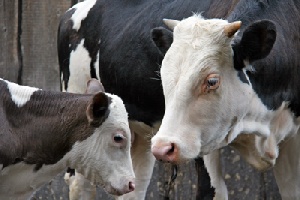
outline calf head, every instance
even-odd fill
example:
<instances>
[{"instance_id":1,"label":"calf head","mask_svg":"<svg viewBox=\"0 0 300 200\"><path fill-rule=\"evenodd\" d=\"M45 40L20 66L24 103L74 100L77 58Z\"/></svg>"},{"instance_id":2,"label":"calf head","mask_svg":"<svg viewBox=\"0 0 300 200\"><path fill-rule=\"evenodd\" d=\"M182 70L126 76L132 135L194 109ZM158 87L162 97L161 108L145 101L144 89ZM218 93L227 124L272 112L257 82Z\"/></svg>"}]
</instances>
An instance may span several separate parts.
<instances>
[{"instance_id":1,"label":"calf head","mask_svg":"<svg viewBox=\"0 0 300 200\"><path fill-rule=\"evenodd\" d=\"M134 190L134 175L130 153L131 141L131 136L129 128L127 112L121 99L117 96L106 93L104 93L104 88L98 80L93 79L88 82L88 87L86 92L94 95L86 110L89 126L94 127L94 132L88 139L75 143L75 144L71 153L74 157L81 158L75 162L76 158L74 158L74 162L70 164L79 172L94 183L102 185L109 193L116 195L121 195L130 192Z\"/></svg>"},{"instance_id":2,"label":"calf head","mask_svg":"<svg viewBox=\"0 0 300 200\"><path fill-rule=\"evenodd\" d=\"M255 134L266 138L270 134L268 111L257 96L253 89L245 71L245 65L267 56L271 50L276 38L275 25L270 21L265 20L256 22L245 28L241 37L237 39L236 32L241 28L241 21L229 23L225 20L216 19L206 20L196 15L181 21L168 21L169 25L174 28L173 41L163 60L161 70L161 76L166 107L165 114L159 131L152 139L152 151L157 159L174 162L186 159L191 159L201 155L207 154L214 150L230 143L241 133ZM163 45L167 42L158 42Z\"/></svg>"}]
</instances>

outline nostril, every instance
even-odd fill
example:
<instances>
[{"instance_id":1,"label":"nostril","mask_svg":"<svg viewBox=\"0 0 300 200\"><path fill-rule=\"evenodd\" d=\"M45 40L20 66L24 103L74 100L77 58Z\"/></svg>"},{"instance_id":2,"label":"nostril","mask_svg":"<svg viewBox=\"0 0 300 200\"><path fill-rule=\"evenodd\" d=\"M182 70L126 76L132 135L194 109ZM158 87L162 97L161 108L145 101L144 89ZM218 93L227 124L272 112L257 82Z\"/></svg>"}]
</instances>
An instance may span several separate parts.
<instances>
[{"instance_id":1,"label":"nostril","mask_svg":"<svg viewBox=\"0 0 300 200\"><path fill-rule=\"evenodd\" d=\"M135 187L135 184L133 182L129 182L129 191L134 191Z\"/></svg>"},{"instance_id":2,"label":"nostril","mask_svg":"<svg viewBox=\"0 0 300 200\"><path fill-rule=\"evenodd\" d=\"M167 153L167 155L172 155L175 151L175 144L173 143L171 143L171 147Z\"/></svg>"}]
</instances>

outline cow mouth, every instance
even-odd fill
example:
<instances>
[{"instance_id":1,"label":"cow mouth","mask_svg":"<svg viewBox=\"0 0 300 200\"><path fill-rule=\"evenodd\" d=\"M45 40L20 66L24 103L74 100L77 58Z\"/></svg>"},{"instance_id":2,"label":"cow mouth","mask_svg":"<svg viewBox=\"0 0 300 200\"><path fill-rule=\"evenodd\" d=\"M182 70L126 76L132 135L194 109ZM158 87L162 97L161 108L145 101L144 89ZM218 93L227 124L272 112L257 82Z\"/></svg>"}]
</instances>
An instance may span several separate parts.
<instances>
[{"instance_id":1,"label":"cow mouth","mask_svg":"<svg viewBox=\"0 0 300 200\"><path fill-rule=\"evenodd\" d=\"M106 186L104 188L106 192L112 195L120 196L124 194L119 190L115 188L110 184L106 184Z\"/></svg>"},{"instance_id":2,"label":"cow mouth","mask_svg":"<svg viewBox=\"0 0 300 200\"><path fill-rule=\"evenodd\" d=\"M111 185L113 184L109 183L104 186L106 187L103 187L107 193L112 194L110 195L120 196L130 192L132 191L126 190L122 190L118 189Z\"/></svg>"}]
</instances>

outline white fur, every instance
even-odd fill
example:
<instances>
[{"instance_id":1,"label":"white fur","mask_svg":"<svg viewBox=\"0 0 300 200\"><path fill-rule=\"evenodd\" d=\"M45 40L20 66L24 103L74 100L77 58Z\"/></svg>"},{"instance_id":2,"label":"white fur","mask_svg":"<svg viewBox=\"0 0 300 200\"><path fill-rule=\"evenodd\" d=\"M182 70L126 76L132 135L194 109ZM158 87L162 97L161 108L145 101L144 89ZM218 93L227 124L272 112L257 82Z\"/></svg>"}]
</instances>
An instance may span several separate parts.
<instances>
[{"instance_id":1,"label":"white fur","mask_svg":"<svg viewBox=\"0 0 300 200\"><path fill-rule=\"evenodd\" d=\"M71 52L70 57L70 63L69 67L70 73L67 92L80 93L84 93L87 87L87 82L90 78L90 70L91 56L90 58L89 53L87 50L83 45L84 45L84 39L81 40L81 41L76 48L76 49Z\"/></svg>"},{"instance_id":2,"label":"white fur","mask_svg":"<svg viewBox=\"0 0 300 200\"><path fill-rule=\"evenodd\" d=\"M82 176L81 174L76 172L74 176L68 176L71 174L67 173L65 174L64 178L66 182L69 186L70 190L69 192L69 196L70 200L80 200L78 199L87 200L95 200L96 194L96 189L95 185L91 185L89 181Z\"/></svg>"},{"instance_id":3,"label":"white fur","mask_svg":"<svg viewBox=\"0 0 300 200\"><path fill-rule=\"evenodd\" d=\"M95 62L94 65L96 73L96 75L99 81L101 82L99 69L99 65L100 53L100 49L97 54L97 57Z\"/></svg>"},{"instance_id":4,"label":"white fur","mask_svg":"<svg viewBox=\"0 0 300 200\"><path fill-rule=\"evenodd\" d=\"M86 18L91 8L96 4L96 0L87 0L82 2L81 2L74 5L71 9L73 8L77 9L76 10L73 14L71 18L71 19L73 22L73 30L74 28L77 32L79 30L81 26L81 22Z\"/></svg>"},{"instance_id":5,"label":"white fur","mask_svg":"<svg viewBox=\"0 0 300 200\"><path fill-rule=\"evenodd\" d=\"M203 157L205 166L206 166L207 170L211 180L211 187L212 185L215 189L215 200L228 200L228 193L226 185L224 180L222 176L222 169L221 165L220 154L219 150L215 150L210 154L206 155Z\"/></svg>"},{"instance_id":6,"label":"white fur","mask_svg":"<svg viewBox=\"0 0 300 200\"><path fill-rule=\"evenodd\" d=\"M15 83L14 83L4 80L7 84L7 86L11 95L11 97L13 101L18 107L22 107L24 105L28 102L35 91L40 90L37 88L26 86L21 86Z\"/></svg>"}]
</instances>

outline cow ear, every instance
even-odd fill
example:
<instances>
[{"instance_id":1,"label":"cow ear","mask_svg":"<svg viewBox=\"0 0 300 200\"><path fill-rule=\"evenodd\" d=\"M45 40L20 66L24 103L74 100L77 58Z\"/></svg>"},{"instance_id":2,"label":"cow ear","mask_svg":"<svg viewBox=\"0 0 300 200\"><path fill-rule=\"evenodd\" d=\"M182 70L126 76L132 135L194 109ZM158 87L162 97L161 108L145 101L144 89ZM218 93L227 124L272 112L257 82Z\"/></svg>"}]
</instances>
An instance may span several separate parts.
<instances>
[{"instance_id":1,"label":"cow ear","mask_svg":"<svg viewBox=\"0 0 300 200\"><path fill-rule=\"evenodd\" d=\"M90 79L87 83L87 88L85 92L87 94L95 94L99 92L105 92L104 88L101 82L98 80L94 78Z\"/></svg>"},{"instance_id":2,"label":"cow ear","mask_svg":"<svg viewBox=\"0 0 300 200\"><path fill-rule=\"evenodd\" d=\"M173 41L173 33L170 31L162 27L156 27L158 28L153 28L151 31L151 38L153 42L154 42L156 46L159 50L162 55L164 56L167 51L170 47Z\"/></svg>"},{"instance_id":3,"label":"cow ear","mask_svg":"<svg viewBox=\"0 0 300 200\"><path fill-rule=\"evenodd\" d=\"M234 43L232 47L234 51L235 66L238 70L244 67L243 62L246 61L252 62L266 57L272 49L276 39L276 28L275 24L271 21L267 20L261 20L253 23L246 28L239 42Z\"/></svg>"},{"instance_id":4,"label":"cow ear","mask_svg":"<svg viewBox=\"0 0 300 200\"><path fill-rule=\"evenodd\" d=\"M86 115L87 113L87 118L90 124L97 127L101 125L106 118L107 118L109 113L109 109L108 108L111 101L111 100L105 93L99 92L92 97L92 99L87 108Z\"/></svg>"}]
</instances>

